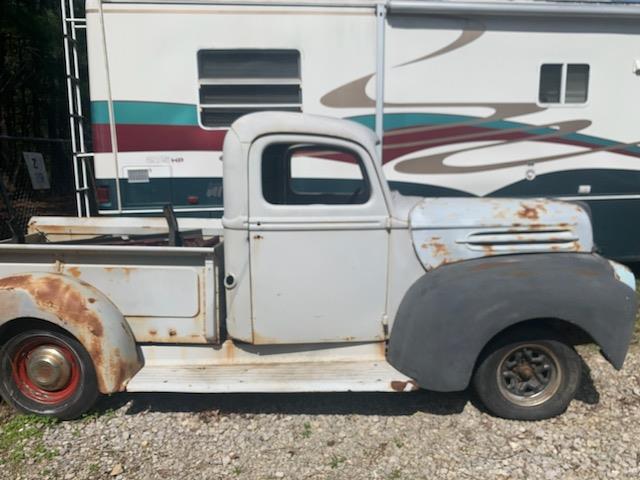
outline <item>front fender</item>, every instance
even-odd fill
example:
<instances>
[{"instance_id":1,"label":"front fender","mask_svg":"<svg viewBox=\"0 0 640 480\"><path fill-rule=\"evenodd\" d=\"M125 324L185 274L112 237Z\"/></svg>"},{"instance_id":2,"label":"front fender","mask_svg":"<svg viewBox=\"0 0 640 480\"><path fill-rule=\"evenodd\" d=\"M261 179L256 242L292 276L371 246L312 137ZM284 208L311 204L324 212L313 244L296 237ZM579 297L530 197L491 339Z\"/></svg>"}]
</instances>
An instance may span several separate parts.
<instances>
[{"instance_id":1,"label":"front fender","mask_svg":"<svg viewBox=\"0 0 640 480\"><path fill-rule=\"evenodd\" d=\"M130 327L117 307L103 294L89 284L62 274L50 273L32 273L0 278L0 326L18 318L33 318L50 322L66 330L82 344L92 358L96 373L99 390L103 393L110 393L124 390L127 383L142 367L143 362Z\"/></svg>"},{"instance_id":2,"label":"front fender","mask_svg":"<svg viewBox=\"0 0 640 480\"><path fill-rule=\"evenodd\" d=\"M556 319L568 322L584 330L598 345L615 368L621 368L632 336L636 312L636 293L618 275L610 262L594 254L561 253L490 257L466 261L440 267L426 274L415 282L405 295L391 330L388 354L388 362L401 372L415 379L421 387L439 391L455 391L467 388L477 359L482 350L495 335L507 328L523 321L538 319Z\"/></svg>"}]
</instances>

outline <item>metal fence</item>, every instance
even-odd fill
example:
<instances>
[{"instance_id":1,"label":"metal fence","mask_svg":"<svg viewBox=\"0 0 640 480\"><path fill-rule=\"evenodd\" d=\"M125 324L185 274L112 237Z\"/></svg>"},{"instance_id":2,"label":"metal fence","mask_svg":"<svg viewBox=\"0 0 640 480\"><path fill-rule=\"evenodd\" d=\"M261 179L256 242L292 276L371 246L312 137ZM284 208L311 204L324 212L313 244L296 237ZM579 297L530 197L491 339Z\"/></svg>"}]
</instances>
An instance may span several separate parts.
<instances>
[{"instance_id":1,"label":"metal fence","mask_svg":"<svg viewBox=\"0 0 640 480\"><path fill-rule=\"evenodd\" d=\"M69 141L65 139L52 139L25 137L0 136L0 178L14 213L13 226L23 233L26 232L29 219L35 215L73 215L75 211L75 194L70 160L71 156ZM23 152L34 152L42 155L49 188L33 188L43 186L33 182ZM10 238L12 234L8 223L10 212L1 194L0 197L0 239Z\"/></svg>"}]
</instances>

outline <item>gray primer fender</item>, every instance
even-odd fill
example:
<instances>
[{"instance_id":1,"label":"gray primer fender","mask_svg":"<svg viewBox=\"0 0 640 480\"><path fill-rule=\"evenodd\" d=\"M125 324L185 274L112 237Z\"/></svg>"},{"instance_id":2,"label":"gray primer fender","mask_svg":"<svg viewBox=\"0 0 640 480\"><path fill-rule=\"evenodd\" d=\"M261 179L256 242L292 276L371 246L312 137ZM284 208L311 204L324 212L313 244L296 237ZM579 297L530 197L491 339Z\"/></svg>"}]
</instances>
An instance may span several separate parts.
<instances>
[{"instance_id":1,"label":"gray primer fender","mask_svg":"<svg viewBox=\"0 0 640 480\"><path fill-rule=\"evenodd\" d=\"M399 371L416 380L421 387L438 391L454 391L466 388L470 380L477 358L487 343L502 330L521 321L548 318L564 320L581 328L591 336L615 368L621 368L632 336L636 309L636 292L616 278L611 263L595 254L564 253L550 253L493 257L466 261L440 267L426 274L415 282L405 295L392 328L387 359Z\"/></svg>"},{"instance_id":2,"label":"gray primer fender","mask_svg":"<svg viewBox=\"0 0 640 480\"><path fill-rule=\"evenodd\" d=\"M96 372L99 390L103 393L110 393L124 390L127 383L142 367L143 361L130 328L120 311L115 306L105 295L86 283L65 275L50 273L32 273L0 278L0 326L18 318L33 318L50 322L66 330L82 344L92 358Z\"/></svg>"}]
</instances>

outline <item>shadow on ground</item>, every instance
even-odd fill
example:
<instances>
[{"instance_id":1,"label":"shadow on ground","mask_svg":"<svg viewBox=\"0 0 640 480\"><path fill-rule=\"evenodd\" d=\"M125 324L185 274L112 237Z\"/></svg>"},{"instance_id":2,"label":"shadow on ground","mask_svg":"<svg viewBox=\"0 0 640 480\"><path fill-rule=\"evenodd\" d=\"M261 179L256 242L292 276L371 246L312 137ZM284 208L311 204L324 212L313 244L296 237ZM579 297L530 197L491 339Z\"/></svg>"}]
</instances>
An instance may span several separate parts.
<instances>
[{"instance_id":1,"label":"shadow on ground","mask_svg":"<svg viewBox=\"0 0 640 480\"><path fill-rule=\"evenodd\" d=\"M404 393L295 393L244 394L238 393L216 394L154 393L122 393L103 398L93 410L99 415L110 409L120 408L128 404L127 414L135 414L143 411L162 412L197 412L216 411L222 414L250 414L325 415L373 415L388 416L411 415L417 412L422 412L437 415L451 415L461 413L468 402L472 402L475 406L482 409L474 399L470 391L446 393L423 391ZM576 400L590 405L597 404L600 396L593 382L589 368L584 362L581 383L576 396Z\"/></svg>"}]
</instances>

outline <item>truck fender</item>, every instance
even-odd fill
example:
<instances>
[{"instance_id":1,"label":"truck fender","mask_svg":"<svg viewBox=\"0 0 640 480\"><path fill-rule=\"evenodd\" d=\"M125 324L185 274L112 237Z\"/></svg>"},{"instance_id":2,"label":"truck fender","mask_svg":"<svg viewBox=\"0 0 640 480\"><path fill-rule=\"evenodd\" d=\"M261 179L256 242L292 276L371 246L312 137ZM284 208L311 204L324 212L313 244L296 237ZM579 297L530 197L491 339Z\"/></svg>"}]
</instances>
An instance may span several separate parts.
<instances>
[{"instance_id":1,"label":"truck fender","mask_svg":"<svg viewBox=\"0 0 640 480\"><path fill-rule=\"evenodd\" d=\"M31 318L49 322L65 330L75 337L88 352L94 364L99 391L103 393L111 393L125 390L127 382L143 367L142 355L136 345L132 331L120 311L105 295L87 283L71 277L56 273L28 273L0 278L0 328L7 323L20 318Z\"/></svg>"},{"instance_id":2,"label":"truck fender","mask_svg":"<svg viewBox=\"0 0 640 480\"><path fill-rule=\"evenodd\" d=\"M476 362L485 346L500 332L521 322L553 319L569 323L587 333L600 347L605 357L618 369L622 367L632 335L635 320L636 300L633 277L627 269L594 254L566 253L549 253L489 257L445 265L425 274L410 287L402 301L390 333L388 360L397 370L414 379L423 388L439 391L464 390L469 384Z\"/></svg>"}]
</instances>

